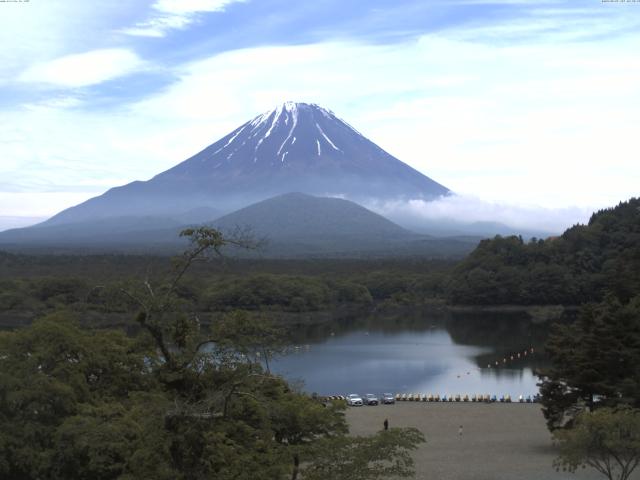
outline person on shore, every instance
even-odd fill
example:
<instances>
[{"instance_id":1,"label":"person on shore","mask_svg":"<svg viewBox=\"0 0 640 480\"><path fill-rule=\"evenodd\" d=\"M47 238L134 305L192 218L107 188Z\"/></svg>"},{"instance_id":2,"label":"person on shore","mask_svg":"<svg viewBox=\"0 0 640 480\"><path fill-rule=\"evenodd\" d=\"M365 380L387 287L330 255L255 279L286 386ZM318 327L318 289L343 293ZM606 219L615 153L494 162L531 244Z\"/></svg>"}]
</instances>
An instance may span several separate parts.
<instances>
[{"instance_id":1,"label":"person on shore","mask_svg":"<svg viewBox=\"0 0 640 480\"><path fill-rule=\"evenodd\" d=\"M389 427L389 424L388 419L385 419L383 423L384 427L384 430L387 431Z\"/></svg>"},{"instance_id":2,"label":"person on shore","mask_svg":"<svg viewBox=\"0 0 640 480\"><path fill-rule=\"evenodd\" d=\"M460 425L458 431L458 436L461 438L463 434L463 427L464 426Z\"/></svg>"}]
</instances>

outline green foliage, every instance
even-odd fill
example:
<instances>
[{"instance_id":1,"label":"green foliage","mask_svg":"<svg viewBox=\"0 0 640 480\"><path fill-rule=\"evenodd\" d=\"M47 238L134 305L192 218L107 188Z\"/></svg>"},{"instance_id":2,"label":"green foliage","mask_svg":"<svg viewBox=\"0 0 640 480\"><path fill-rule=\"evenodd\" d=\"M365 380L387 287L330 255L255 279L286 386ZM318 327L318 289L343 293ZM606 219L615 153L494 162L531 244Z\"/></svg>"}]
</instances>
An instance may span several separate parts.
<instances>
[{"instance_id":1,"label":"green foliage","mask_svg":"<svg viewBox=\"0 0 640 480\"><path fill-rule=\"evenodd\" d=\"M213 286L205 297L205 301L209 309L214 310L240 308L253 310L277 308L288 311L312 311L326 308L332 304L331 292L326 283L320 279L302 277L266 275L258 275L245 278L238 278L231 281L220 282Z\"/></svg>"},{"instance_id":2,"label":"green foliage","mask_svg":"<svg viewBox=\"0 0 640 480\"><path fill-rule=\"evenodd\" d=\"M555 463L557 469L561 468L574 472L580 467L590 467L595 469L610 480L627 480L635 469L640 463L640 411L628 408L620 408L614 409L604 408L593 412L583 412L576 419L575 425L569 430L556 431L553 435L561 453Z\"/></svg>"},{"instance_id":3,"label":"green foliage","mask_svg":"<svg viewBox=\"0 0 640 480\"><path fill-rule=\"evenodd\" d=\"M325 440L318 450L313 462L303 469L303 479L308 480L362 480L412 477L414 475L413 462L410 452L416 449L419 444L425 442L425 438L421 432L413 428L393 428L369 437L342 437L338 439Z\"/></svg>"},{"instance_id":4,"label":"green foliage","mask_svg":"<svg viewBox=\"0 0 640 480\"><path fill-rule=\"evenodd\" d=\"M355 439L345 436L347 430L341 404L325 404L290 389L282 379L263 373L259 366L228 351L235 340L241 349L253 345L251 324L245 322L238 328L222 341L227 347L200 354L192 365L176 370L156 361L148 343L111 330L95 332L81 329L62 315L45 318L28 328L0 334L0 477L21 479L138 479L245 478L272 479L289 477L294 466L293 455L300 455L306 468L324 462L317 470L329 468L327 462L330 455L337 455L344 471L349 463L361 466L378 458L393 460L396 472L407 471L410 465L408 437ZM381 478L372 473L358 478ZM367 471L379 471L372 466Z\"/></svg>"},{"instance_id":5,"label":"green foliage","mask_svg":"<svg viewBox=\"0 0 640 480\"><path fill-rule=\"evenodd\" d=\"M269 320L253 316L243 311L235 311L226 314L220 321L216 322L212 328L211 335L216 340L218 349L230 349L248 358L254 363L259 364L264 360L266 370L269 371L269 361L275 355L287 344L285 332L274 326Z\"/></svg>"},{"instance_id":6,"label":"green foliage","mask_svg":"<svg viewBox=\"0 0 640 480\"><path fill-rule=\"evenodd\" d=\"M77 278L43 278L34 283L33 287L33 295L40 301L58 302L62 304L69 304L78 301L86 295L86 284Z\"/></svg>"},{"instance_id":7,"label":"green foliage","mask_svg":"<svg viewBox=\"0 0 640 480\"><path fill-rule=\"evenodd\" d=\"M180 311L200 312L203 318L207 313L240 309L258 311L298 313L313 312L331 312L367 308L374 303L402 304L430 302L443 297L446 275L453 262L420 259L372 260L365 261L343 260L257 260L221 259L214 255L205 262L193 262L173 291L173 305ZM125 290L139 297L148 293L140 277L153 279L154 292L159 293L176 272L175 268L167 269L167 258L129 255L57 256L51 255L33 256L0 253L0 324L15 326L61 308L81 313L80 320L85 324L96 326L123 325L140 307L138 302L121 293Z\"/></svg>"},{"instance_id":8,"label":"green foliage","mask_svg":"<svg viewBox=\"0 0 640 480\"><path fill-rule=\"evenodd\" d=\"M569 325L556 325L547 342L546 349L553 366L542 373L541 388L543 411L551 428L564 425L572 419L567 414L578 406L591 408L600 405L630 404L640 408L640 295L624 305L612 296L608 296L602 303L585 305L576 321Z\"/></svg>"},{"instance_id":9,"label":"green foliage","mask_svg":"<svg viewBox=\"0 0 640 480\"><path fill-rule=\"evenodd\" d=\"M69 455L72 434L84 426L86 435L106 435L102 450L89 452L90 444L85 437L84 453L87 463L98 465L89 476L73 476L77 478L116 478L104 476L98 472L108 467L103 464L116 460L119 445L113 452L112 460L100 460L99 456L107 454L109 442L116 442L117 433L92 428L101 425L109 429L116 428L116 424L100 423L99 417L125 413L122 407L132 401L129 397L132 392L153 390L155 383L153 377L142 374L146 369L144 358L146 347L116 331L90 333L79 329L76 324L60 314L37 321L31 328L0 334L0 429L1 475L6 478L69 478L68 472L75 470L76 457Z\"/></svg>"},{"instance_id":10,"label":"green foliage","mask_svg":"<svg viewBox=\"0 0 640 480\"><path fill-rule=\"evenodd\" d=\"M474 251L454 269L447 286L448 297L453 303L485 305L492 304L554 304L577 305L591 301L603 299L607 292L611 292L625 302L640 291L640 198L634 198L611 209L599 211L592 216L588 225L577 225L569 229L560 237L524 242L521 237L499 237L482 241Z\"/></svg>"}]
</instances>

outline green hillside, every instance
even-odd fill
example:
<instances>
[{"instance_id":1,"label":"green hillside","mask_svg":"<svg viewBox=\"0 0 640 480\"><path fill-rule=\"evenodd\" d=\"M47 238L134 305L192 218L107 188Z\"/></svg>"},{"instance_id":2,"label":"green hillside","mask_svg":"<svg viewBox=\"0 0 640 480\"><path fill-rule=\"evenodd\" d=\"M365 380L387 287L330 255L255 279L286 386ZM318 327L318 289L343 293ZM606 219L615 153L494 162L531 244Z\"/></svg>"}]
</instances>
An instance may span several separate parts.
<instances>
[{"instance_id":1,"label":"green hillside","mask_svg":"<svg viewBox=\"0 0 640 480\"><path fill-rule=\"evenodd\" d=\"M593 214L587 225L577 225L568 229L560 236L526 242L520 237L498 237L482 241L474 251L453 270L447 287L451 302L458 304L496 305L501 304L555 304L576 305L592 301L600 301L608 290L625 302L640 290L640 198L634 198L613 208L601 210Z\"/></svg>"},{"instance_id":2,"label":"green hillside","mask_svg":"<svg viewBox=\"0 0 640 480\"><path fill-rule=\"evenodd\" d=\"M291 193L271 198L254 204L234 212L215 221L215 226L221 229L228 229L237 226L249 226L259 235L266 235L273 238L309 239L315 237L361 237L372 236L388 238L402 236L418 237L417 236L379 215L353 202L337 198L316 197L299 193Z\"/></svg>"},{"instance_id":3,"label":"green hillside","mask_svg":"<svg viewBox=\"0 0 640 480\"><path fill-rule=\"evenodd\" d=\"M351 257L390 257L399 256L461 257L471 251L477 243L478 238L438 238L417 234L401 227L382 216L350 201L338 198L316 197L299 193L289 193L256 203L220 218L213 223L214 227L226 232L248 228L255 237L267 239L266 246L260 251L260 255L277 258L322 257L344 258Z\"/></svg>"}]
</instances>

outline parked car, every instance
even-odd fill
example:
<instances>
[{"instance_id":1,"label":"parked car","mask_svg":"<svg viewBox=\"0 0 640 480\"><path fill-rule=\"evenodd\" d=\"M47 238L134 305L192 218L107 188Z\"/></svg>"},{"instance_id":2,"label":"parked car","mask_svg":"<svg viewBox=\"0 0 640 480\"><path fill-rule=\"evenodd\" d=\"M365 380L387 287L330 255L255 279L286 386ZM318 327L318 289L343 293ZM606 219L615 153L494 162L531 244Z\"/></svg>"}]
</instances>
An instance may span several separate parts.
<instances>
[{"instance_id":1,"label":"parked car","mask_svg":"<svg viewBox=\"0 0 640 480\"><path fill-rule=\"evenodd\" d=\"M361 406L363 405L363 401L361 397L357 394L350 394L348 395L347 396L347 405L354 406Z\"/></svg>"},{"instance_id":2,"label":"parked car","mask_svg":"<svg viewBox=\"0 0 640 480\"><path fill-rule=\"evenodd\" d=\"M365 395L364 402L367 405L377 405L379 404L379 400L377 396L373 394L370 393Z\"/></svg>"},{"instance_id":3,"label":"parked car","mask_svg":"<svg viewBox=\"0 0 640 480\"><path fill-rule=\"evenodd\" d=\"M395 396L391 393L384 393L382 396L382 403L385 404L395 404Z\"/></svg>"}]
</instances>

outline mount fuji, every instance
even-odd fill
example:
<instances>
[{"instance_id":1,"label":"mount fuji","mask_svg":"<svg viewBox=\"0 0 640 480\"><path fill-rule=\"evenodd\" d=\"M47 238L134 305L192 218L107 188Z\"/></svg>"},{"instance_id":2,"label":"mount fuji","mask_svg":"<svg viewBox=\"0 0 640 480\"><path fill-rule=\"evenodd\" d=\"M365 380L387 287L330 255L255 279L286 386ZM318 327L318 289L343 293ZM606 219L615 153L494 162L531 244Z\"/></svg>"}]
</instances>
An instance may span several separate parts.
<instances>
[{"instance_id":1,"label":"mount fuji","mask_svg":"<svg viewBox=\"0 0 640 480\"><path fill-rule=\"evenodd\" d=\"M357 254L386 255L403 254L454 255L467 253L474 245L474 240L438 240L411 232L355 203L379 202L415 199L430 200L450 193L448 189L388 154L330 111L313 104L287 102L247 122L192 157L146 181L137 181L110 190L81 204L67 209L36 226L0 232L0 247L11 250L78 251L174 251L182 245L177 233L185 226L206 223L222 229L232 229L233 225L250 228L257 234L270 238L272 255L328 255Z\"/></svg>"},{"instance_id":2,"label":"mount fuji","mask_svg":"<svg viewBox=\"0 0 640 480\"><path fill-rule=\"evenodd\" d=\"M373 200L380 201L417 198L429 200L449 193L448 189L397 159L376 145L330 111L314 104L287 102L247 122L192 157L146 181L136 181L110 190L83 203L65 210L46 221L47 226L118 217L193 217L198 211L208 215L200 220L210 220L216 217L213 213L222 214L277 195L293 192L322 196L335 196L358 202Z\"/></svg>"}]
</instances>

